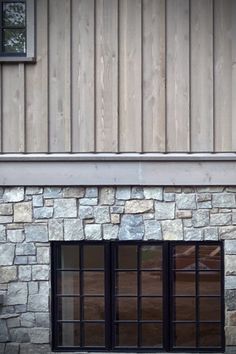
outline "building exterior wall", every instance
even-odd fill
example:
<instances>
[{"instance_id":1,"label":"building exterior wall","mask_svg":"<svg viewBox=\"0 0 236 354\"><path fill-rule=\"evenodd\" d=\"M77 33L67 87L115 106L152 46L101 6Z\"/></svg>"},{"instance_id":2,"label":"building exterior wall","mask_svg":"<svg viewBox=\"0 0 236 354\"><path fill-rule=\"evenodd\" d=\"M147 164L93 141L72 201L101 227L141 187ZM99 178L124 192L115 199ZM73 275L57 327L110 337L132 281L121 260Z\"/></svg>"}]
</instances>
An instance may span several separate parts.
<instances>
[{"instance_id":1,"label":"building exterior wall","mask_svg":"<svg viewBox=\"0 0 236 354\"><path fill-rule=\"evenodd\" d=\"M236 4L233 0L70 0L36 0L36 15L37 55L35 64L13 64L5 63L0 66L1 95L0 106L0 151L4 153L15 152L19 153L28 152L167 152L224 152L235 151L236 143L235 117L236 113L235 101L236 83L235 67L236 57L236 17Z\"/></svg>"},{"instance_id":2,"label":"building exterior wall","mask_svg":"<svg viewBox=\"0 0 236 354\"><path fill-rule=\"evenodd\" d=\"M26 187L0 188L0 292L3 296L3 305L0 305L0 353L41 354L50 353L51 328L50 319L50 241L93 240L175 240L195 241L210 240L224 240L225 258L225 315L226 353L235 353L236 348L236 187L217 187L90 187Z\"/></svg>"}]
</instances>

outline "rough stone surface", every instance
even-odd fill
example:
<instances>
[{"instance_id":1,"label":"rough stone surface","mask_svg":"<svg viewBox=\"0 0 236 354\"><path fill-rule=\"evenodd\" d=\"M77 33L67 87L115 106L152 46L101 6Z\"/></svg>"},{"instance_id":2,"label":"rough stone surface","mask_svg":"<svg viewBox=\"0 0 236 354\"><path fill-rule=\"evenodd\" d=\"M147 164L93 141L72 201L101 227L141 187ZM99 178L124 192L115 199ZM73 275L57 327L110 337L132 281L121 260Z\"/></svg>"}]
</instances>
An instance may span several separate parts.
<instances>
[{"instance_id":1,"label":"rough stone surface","mask_svg":"<svg viewBox=\"0 0 236 354\"><path fill-rule=\"evenodd\" d=\"M23 242L25 238L24 234L24 230L7 230L7 237L8 241L15 243L19 243Z\"/></svg>"},{"instance_id":2,"label":"rough stone surface","mask_svg":"<svg viewBox=\"0 0 236 354\"><path fill-rule=\"evenodd\" d=\"M24 198L24 188L22 187L14 187L12 188L5 188L5 190L3 196L3 201L6 202L19 202L23 200Z\"/></svg>"},{"instance_id":3,"label":"rough stone surface","mask_svg":"<svg viewBox=\"0 0 236 354\"><path fill-rule=\"evenodd\" d=\"M186 241L190 240L195 241L199 241L203 240L203 231L200 229L189 228L184 231L184 240Z\"/></svg>"},{"instance_id":4,"label":"rough stone surface","mask_svg":"<svg viewBox=\"0 0 236 354\"><path fill-rule=\"evenodd\" d=\"M127 201L125 205L125 213L130 214L134 214L143 213L151 211L153 211L153 201L151 200L129 200L131 201Z\"/></svg>"},{"instance_id":5,"label":"rough stone surface","mask_svg":"<svg viewBox=\"0 0 236 354\"><path fill-rule=\"evenodd\" d=\"M0 244L0 266L8 265L12 265L13 263L15 249L15 245L14 244L4 243L5 244Z\"/></svg>"},{"instance_id":6,"label":"rough stone surface","mask_svg":"<svg viewBox=\"0 0 236 354\"><path fill-rule=\"evenodd\" d=\"M5 267L0 267L0 283L8 283L16 280L17 278L17 267L15 266L3 266Z\"/></svg>"},{"instance_id":7,"label":"rough stone surface","mask_svg":"<svg viewBox=\"0 0 236 354\"><path fill-rule=\"evenodd\" d=\"M209 241L207 240L216 241L220 238L219 237L218 228L216 227L208 227L204 229L204 240Z\"/></svg>"},{"instance_id":8,"label":"rough stone surface","mask_svg":"<svg viewBox=\"0 0 236 354\"><path fill-rule=\"evenodd\" d=\"M63 240L63 222L60 220L50 220L48 226L49 224L49 241L58 240L60 241Z\"/></svg>"},{"instance_id":9,"label":"rough stone surface","mask_svg":"<svg viewBox=\"0 0 236 354\"><path fill-rule=\"evenodd\" d=\"M88 240L98 240L102 239L101 225L99 224L90 224L85 226L85 238Z\"/></svg>"},{"instance_id":10,"label":"rough stone surface","mask_svg":"<svg viewBox=\"0 0 236 354\"><path fill-rule=\"evenodd\" d=\"M92 206L80 206L79 209L79 217L82 219L90 219L94 217L94 211Z\"/></svg>"},{"instance_id":11,"label":"rough stone surface","mask_svg":"<svg viewBox=\"0 0 236 354\"><path fill-rule=\"evenodd\" d=\"M18 203L14 205L14 222L32 222L32 203L30 202L21 202L23 203Z\"/></svg>"},{"instance_id":12,"label":"rough stone surface","mask_svg":"<svg viewBox=\"0 0 236 354\"><path fill-rule=\"evenodd\" d=\"M143 238L144 234L144 225L142 216L136 215L124 215L121 221L121 225L119 231L119 239L122 240L139 240Z\"/></svg>"},{"instance_id":13,"label":"rough stone surface","mask_svg":"<svg viewBox=\"0 0 236 354\"><path fill-rule=\"evenodd\" d=\"M118 235L119 228L118 225L104 224L103 227L103 238L106 240L113 239L117 239Z\"/></svg>"},{"instance_id":14,"label":"rough stone surface","mask_svg":"<svg viewBox=\"0 0 236 354\"><path fill-rule=\"evenodd\" d=\"M203 227L209 225L209 211L205 210L196 210L198 211L193 211L193 216L192 220L194 228L195 227Z\"/></svg>"},{"instance_id":15,"label":"rough stone surface","mask_svg":"<svg viewBox=\"0 0 236 354\"><path fill-rule=\"evenodd\" d=\"M117 187L116 193L116 197L117 199L126 200L130 199L131 195L131 188L129 187Z\"/></svg>"},{"instance_id":16,"label":"rough stone surface","mask_svg":"<svg viewBox=\"0 0 236 354\"><path fill-rule=\"evenodd\" d=\"M72 218L77 217L77 211L76 200L75 198L69 199L69 198L67 199L55 199L54 204L54 217L57 218Z\"/></svg>"},{"instance_id":17,"label":"rough stone surface","mask_svg":"<svg viewBox=\"0 0 236 354\"><path fill-rule=\"evenodd\" d=\"M155 220L146 220L144 221L145 231L145 235L144 239L149 240L162 240L162 236L161 225L159 221Z\"/></svg>"},{"instance_id":18,"label":"rough stone surface","mask_svg":"<svg viewBox=\"0 0 236 354\"><path fill-rule=\"evenodd\" d=\"M34 211L34 217L37 219L48 219L52 217L53 213L53 208L51 207L43 207L39 208L35 208Z\"/></svg>"},{"instance_id":19,"label":"rough stone surface","mask_svg":"<svg viewBox=\"0 0 236 354\"><path fill-rule=\"evenodd\" d=\"M225 248L225 254L232 254L236 255L236 240L225 240L224 244Z\"/></svg>"},{"instance_id":20,"label":"rough stone surface","mask_svg":"<svg viewBox=\"0 0 236 354\"><path fill-rule=\"evenodd\" d=\"M217 214L212 214L210 217L210 224L215 226L220 225L229 225L231 222L231 214L229 213L215 213Z\"/></svg>"},{"instance_id":21,"label":"rough stone surface","mask_svg":"<svg viewBox=\"0 0 236 354\"><path fill-rule=\"evenodd\" d=\"M84 197L85 191L86 190L82 187L67 187L63 189L63 197L68 198L80 198Z\"/></svg>"},{"instance_id":22,"label":"rough stone surface","mask_svg":"<svg viewBox=\"0 0 236 354\"><path fill-rule=\"evenodd\" d=\"M220 193L216 194L213 194L213 196L212 203L213 207L226 208L235 208L236 206L235 194L233 193Z\"/></svg>"},{"instance_id":23,"label":"rough stone surface","mask_svg":"<svg viewBox=\"0 0 236 354\"><path fill-rule=\"evenodd\" d=\"M9 305L13 305L26 304L27 302L27 283L25 282L13 282L8 284L8 293L6 299L6 304Z\"/></svg>"},{"instance_id":24,"label":"rough stone surface","mask_svg":"<svg viewBox=\"0 0 236 354\"><path fill-rule=\"evenodd\" d=\"M167 221L162 221L162 225L163 239L166 240L183 240L183 228L182 221L180 220L169 220Z\"/></svg>"},{"instance_id":25,"label":"rough stone surface","mask_svg":"<svg viewBox=\"0 0 236 354\"><path fill-rule=\"evenodd\" d=\"M13 211L12 204L0 204L0 215L12 215L13 213Z\"/></svg>"},{"instance_id":26,"label":"rough stone surface","mask_svg":"<svg viewBox=\"0 0 236 354\"><path fill-rule=\"evenodd\" d=\"M159 201L163 200L163 188L159 187L144 187L144 189L143 190L145 199L150 199L159 200Z\"/></svg>"},{"instance_id":27,"label":"rough stone surface","mask_svg":"<svg viewBox=\"0 0 236 354\"><path fill-rule=\"evenodd\" d=\"M64 240L80 240L84 238L84 235L82 221L78 219L73 219L71 220L65 220L64 223Z\"/></svg>"},{"instance_id":28,"label":"rough stone surface","mask_svg":"<svg viewBox=\"0 0 236 354\"><path fill-rule=\"evenodd\" d=\"M175 203L171 202L164 203L160 202L156 202L155 205L155 215L157 220L161 220L174 219L175 217Z\"/></svg>"},{"instance_id":29,"label":"rough stone surface","mask_svg":"<svg viewBox=\"0 0 236 354\"><path fill-rule=\"evenodd\" d=\"M48 242L48 237L47 226L45 225L33 224L35 225L30 225L25 227L26 242Z\"/></svg>"},{"instance_id":30,"label":"rough stone surface","mask_svg":"<svg viewBox=\"0 0 236 354\"><path fill-rule=\"evenodd\" d=\"M6 230L4 225L0 225L0 242L5 242L6 240Z\"/></svg>"},{"instance_id":31,"label":"rough stone surface","mask_svg":"<svg viewBox=\"0 0 236 354\"><path fill-rule=\"evenodd\" d=\"M3 342L7 342L9 340L9 336L7 326L5 321L4 320L0 320L0 340L1 344Z\"/></svg>"},{"instance_id":32,"label":"rough stone surface","mask_svg":"<svg viewBox=\"0 0 236 354\"><path fill-rule=\"evenodd\" d=\"M103 205L113 205L115 201L115 189L112 187L102 187L100 191L100 204Z\"/></svg>"},{"instance_id":33,"label":"rough stone surface","mask_svg":"<svg viewBox=\"0 0 236 354\"><path fill-rule=\"evenodd\" d=\"M183 209L181 210L190 209L196 209L196 195L194 194L177 194L176 197L176 205L178 209Z\"/></svg>"},{"instance_id":34,"label":"rough stone surface","mask_svg":"<svg viewBox=\"0 0 236 354\"><path fill-rule=\"evenodd\" d=\"M30 331L31 344L32 343L48 343L49 341L49 327L48 329L42 328L32 328Z\"/></svg>"}]
</instances>

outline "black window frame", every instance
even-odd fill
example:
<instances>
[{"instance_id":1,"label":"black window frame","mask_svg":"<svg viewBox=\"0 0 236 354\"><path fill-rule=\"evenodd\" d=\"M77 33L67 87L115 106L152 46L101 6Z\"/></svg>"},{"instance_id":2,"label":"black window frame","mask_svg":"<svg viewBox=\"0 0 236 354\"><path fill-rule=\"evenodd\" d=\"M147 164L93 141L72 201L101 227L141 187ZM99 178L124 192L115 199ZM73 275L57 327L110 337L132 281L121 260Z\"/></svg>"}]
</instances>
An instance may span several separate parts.
<instances>
[{"instance_id":1,"label":"black window frame","mask_svg":"<svg viewBox=\"0 0 236 354\"><path fill-rule=\"evenodd\" d=\"M224 289L224 241L131 241L105 240L107 241L91 241L83 240L81 241L55 241L51 242L51 283L52 287L51 306L52 345L52 350L56 352L71 352L75 351L80 352L90 351L99 352L155 352L192 353L225 352L225 334L224 330L225 322ZM121 244L126 245L158 245L162 246L162 253L163 291L163 348L115 347L113 346L114 342L114 331L111 329L114 324L114 315L115 307L114 303L115 293L114 286L115 288L114 274L115 270L114 259L114 254L116 247ZM105 291L104 295L105 299L105 347L68 347L58 346L56 339L57 317L57 307L56 286L57 278L56 276L60 245L104 245L104 259ZM221 266L219 271L221 284L220 292L221 314L220 328L221 340L221 347L207 347L203 348L183 347L173 347L173 335L174 321L172 317L173 307L173 263L172 251L175 246L180 245L188 246L192 244L196 247L196 275L201 271L198 267L198 250L200 245L219 245L221 250L220 253L220 260ZM199 319L196 317L196 326L199 327ZM196 305L195 311L197 316L199 305ZM196 289L196 298L199 298L198 289ZM198 344L199 332L195 335ZM198 280L196 281L196 287L198 288ZM138 273L141 270L137 268Z\"/></svg>"}]
</instances>

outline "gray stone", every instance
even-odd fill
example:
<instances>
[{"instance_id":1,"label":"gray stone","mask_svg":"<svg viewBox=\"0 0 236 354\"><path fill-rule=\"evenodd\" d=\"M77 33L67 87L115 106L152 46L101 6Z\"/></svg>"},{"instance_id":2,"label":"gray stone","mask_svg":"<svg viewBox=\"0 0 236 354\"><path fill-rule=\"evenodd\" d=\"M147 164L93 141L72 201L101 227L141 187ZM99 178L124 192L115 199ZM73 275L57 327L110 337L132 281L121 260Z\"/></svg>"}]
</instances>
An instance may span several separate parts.
<instances>
[{"instance_id":1,"label":"gray stone","mask_svg":"<svg viewBox=\"0 0 236 354\"><path fill-rule=\"evenodd\" d=\"M102 239L101 226L100 224L87 224L89 225L85 225L85 238L88 240L98 240Z\"/></svg>"},{"instance_id":2,"label":"gray stone","mask_svg":"<svg viewBox=\"0 0 236 354\"><path fill-rule=\"evenodd\" d=\"M7 230L7 238L9 242L19 243L23 242L25 238L24 232L21 228L20 230Z\"/></svg>"},{"instance_id":3,"label":"gray stone","mask_svg":"<svg viewBox=\"0 0 236 354\"><path fill-rule=\"evenodd\" d=\"M40 281L38 282L39 284L39 293L44 294L45 294L49 295L50 285L51 284L47 281Z\"/></svg>"},{"instance_id":4,"label":"gray stone","mask_svg":"<svg viewBox=\"0 0 236 354\"><path fill-rule=\"evenodd\" d=\"M175 203L171 202L166 203L160 202L156 202L155 205L155 216L157 220L163 220L170 219L174 219L175 215Z\"/></svg>"},{"instance_id":5,"label":"gray stone","mask_svg":"<svg viewBox=\"0 0 236 354\"><path fill-rule=\"evenodd\" d=\"M54 200L52 199L45 199L44 204L45 207L53 207L54 205Z\"/></svg>"},{"instance_id":6,"label":"gray stone","mask_svg":"<svg viewBox=\"0 0 236 354\"><path fill-rule=\"evenodd\" d=\"M161 222L162 227L163 239L166 240L183 240L183 228L182 221L180 220L167 220Z\"/></svg>"},{"instance_id":7,"label":"gray stone","mask_svg":"<svg viewBox=\"0 0 236 354\"><path fill-rule=\"evenodd\" d=\"M33 196L32 201L34 207L43 207L43 197L40 195L35 195L37 196Z\"/></svg>"},{"instance_id":8,"label":"gray stone","mask_svg":"<svg viewBox=\"0 0 236 354\"><path fill-rule=\"evenodd\" d=\"M20 243L22 244L17 244L16 247L16 255L18 256L25 255L23 256L28 255L34 255L36 254L36 250L35 245L34 243Z\"/></svg>"},{"instance_id":9,"label":"gray stone","mask_svg":"<svg viewBox=\"0 0 236 354\"><path fill-rule=\"evenodd\" d=\"M135 187L132 187L131 192L131 198L134 199L142 199L144 198L144 194L143 187L138 187L139 186Z\"/></svg>"},{"instance_id":10,"label":"gray stone","mask_svg":"<svg viewBox=\"0 0 236 354\"><path fill-rule=\"evenodd\" d=\"M96 198L84 198L80 199L80 202L79 202L81 206L96 206L98 203L98 199Z\"/></svg>"},{"instance_id":11,"label":"gray stone","mask_svg":"<svg viewBox=\"0 0 236 354\"><path fill-rule=\"evenodd\" d=\"M22 313L20 317L21 325L22 327L26 327L30 328L34 326L35 324L35 314L31 312L25 312L27 313Z\"/></svg>"},{"instance_id":12,"label":"gray stone","mask_svg":"<svg viewBox=\"0 0 236 354\"><path fill-rule=\"evenodd\" d=\"M235 194L231 193L219 193L217 194L213 194L212 203L213 207L226 208L234 208L236 207Z\"/></svg>"},{"instance_id":13,"label":"gray stone","mask_svg":"<svg viewBox=\"0 0 236 354\"><path fill-rule=\"evenodd\" d=\"M29 295L37 294L38 292L38 283L34 281L35 282L28 282L28 291Z\"/></svg>"},{"instance_id":14,"label":"gray stone","mask_svg":"<svg viewBox=\"0 0 236 354\"><path fill-rule=\"evenodd\" d=\"M49 299L47 295L48 294L40 294L42 293L38 294L29 295L28 300L28 311L37 312L48 312L49 308Z\"/></svg>"},{"instance_id":15,"label":"gray stone","mask_svg":"<svg viewBox=\"0 0 236 354\"><path fill-rule=\"evenodd\" d=\"M219 239L219 237L218 228L214 227L208 227L204 229L204 240L210 240L215 241Z\"/></svg>"},{"instance_id":16,"label":"gray stone","mask_svg":"<svg viewBox=\"0 0 236 354\"><path fill-rule=\"evenodd\" d=\"M20 267L19 265L18 272L18 276L20 281L30 281L31 279L31 266L29 265L21 265Z\"/></svg>"},{"instance_id":17,"label":"gray stone","mask_svg":"<svg viewBox=\"0 0 236 354\"><path fill-rule=\"evenodd\" d=\"M5 354L19 354L20 350L20 346L19 343L6 343L6 345Z\"/></svg>"},{"instance_id":18,"label":"gray stone","mask_svg":"<svg viewBox=\"0 0 236 354\"><path fill-rule=\"evenodd\" d=\"M50 251L49 247L38 247L37 250L37 263L40 264L48 264L50 261Z\"/></svg>"},{"instance_id":19,"label":"gray stone","mask_svg":"<svg viewBox=\"0 0 236 354\"><path fill-rule=\"evenodd\" d=\"M84 238L83 225L81 220L79 219L75 219L71 220L64 220L64 240L81 240Z\"/></svg>"},{"instance_id":20,"label":"gray stone","mask_svg":"<svg viewBox=\"0 0 236 354\"><path fill-rule=\"evenodd\" d=\"M236 276L232 275L232 276L229 275L225 277L225 289L236 289Z\"/></svg>"},{"instance_id":21,"label":"gray stone","mask_svg":"<svg viewBox=\"0 0 236 354\"><path fill-rule=\"evenodd\" d=\"M34 208L34 217L37 219L48 219L52 217L53 213L53 208L51 207L42 207L40 208Z\"/></svg>"},{"instance_id":22,"label":"gray stone","mask_svg":"<svg viewBox=\"0 0 236 354\"><path fill-rule=\"evenodd\" d=\"M194 227L201 227L208 226L209 224L209 211L207 210L195 210L197 211L193 211L193 213L192 222Z\"/></svg>"},{"instance_id":23,"label":"gray stone","mask_svg":"<svg viewBox=\"0 0 236 354\"><path fill-rule=\"evenodd\" d=\"M0 225L0 242L5 242L6 240L6 233L5 226L4 225Z\"/></svg>"},{"instance_id":24,"label":"gray stone","mask_svg":"<svg viewBox=\"0 0 236 354\"><path fill-rule=\"evenodd\" d=\"M32 224L25 227L26 242L48 242L48 237L47 226L42 224Z\"/></svg>"},{"instance_id":25,"label":"gray stone","mask_svg":"<svg viewBox=\"0 0 236 354\"><path fill-rule=\"evenodd\" d=\"M142 216L136 215L123 215L122 219L121 220L121 225L119 231L119 239L122 240L139 240L143 238L144 234L144 224Z\"/></svg>"},{"instance_id":26,"label":"gray stone","mask_svg":"<svg viewBox=\"0 0 236 354\"><path fill-rule=\"evenodd\" d=\"M88 219L93 218L94 214L93 216L93 207L91 206L80 206L79 209L79 217L82 219Z\"/></svg>"},{"instance_id":27,"label":"gray stone","mask_svg":"<svg viewBox=\"0 0 236 354\"><path fill-rule=\"evenodd\" d=\"M124 211L124 207L122 206L114 206L110 207L110 212L116 214L122 214Z\"/></svg>"},{"instance_id":28,"label":"gray stone","mask_svg":"<svg viewBox=\"0 0 236 354\"><path fill-rule=\"evenodd\" d=\"M48 329L44 328L32 328L30 331L30 337L31 343L39 343L37 344L44 343L49 343L49 327Z\"/></svg>"},{"instance_id":29,"label":"gray stone","mask_svg":"<svg viewBox=\"0 0 236 354\"><path fill-rule=\"evenodd\" d=\"M27 283L23 282L18 282L16 283L12 282L14 283L9 283L8 288L8 292L6 300L6 304L9 305L17 305L26 304L27 302Z\"/></svg>"},{"instance_id":30,"label":"gray stone","mask_svg":"<svg viewBox=\"0 0 236 354\"><path fill-rule=\"evenodd\" d=\"M67 187L63 189L63 197L68 198L68 197L71 198L80 198L84 197L85 192L85 188L81 187Z\"/></svg>"},{"instance_id":31,"label":"gray stone","mask_svg":"<svg viewBox=\"0 0 236 354\"><path fill-rule=\"evenodd\" d=\"M96 187L87 187L85 193L85 197L88 198L97 198L98 196L98 188Z\"/></svg>"},{"instance_id":32,"label":"gray stone","mask_svg":"<svg viewBox=\"0 0 236 354\"><path fill-rule=\"evenodd\" d=\"M183 194L177 194L176 197L176 204L178 209L186 210L187 209L196 209L196 198L195 194L185 194L181 193Z\"/></svg>"},{"instance_id":33,"label":"gray stone","mask_svg":"<svg viewBox=\"0 0 236 354\"><path fill-rule=\"evenodd\" d=\"M148 212L153 211L153 201L151 200L130 200L125 202L125 213L130 214L135 214Z\"/></svg>"},{"instance_id":34,"label":"gray stone","mask_svg":"<svg viewBox=\"0 0 236 354\"><path fill-rule=\"evenodd\" d=\"M5 342L9 341L9 336L7 328L6 321L4 320L0 320L0 342L3 343L1 342Z\"/></svg>"},{"instance_id":35,"label":"gray stone","mask_svg":"<svg viewBox=\"0 0 236 354\"><path fill-rule=\"evenodd\" d=\"M72 218L77 217L77 212L76 199L74 198L66 199L56 199L54 202L54 217L57 218Z\"/></svg>"},{"instance_id":36,"label":"gray stone","mask_svg":"<svg viewBox=\"0 0 236 354\"><path fill-rule=\"evenodd\" d=\"M110 222L110 218L109 207L105 206L98 206L100 207L95 207L94 210L95 223L108 223Z\"/></svg>"},{"instance_id":37,"label":"gray stone","mask_svg":"<svg viewBox=\"0 0 236 354\"><path fill-rule=\"evenodd\" d=\"M219 230L219 234L221 239L236 239L236 226L226 226L224 227L220 227Z\"/></svg>"},{"instance_id":38,"label":"gray stone","mask_svg":"<svg viewBox=\"0 0 236 354\"><path fill-rule=\"evenodd\" d=\"M184 234L184 240L186 241L195 240L193 241L198 241L203 240L203 233L201 229L189 228L190 229L185 229Z\"/></svg>"},{"instance_id":39,"label":"gray stone","mask_svg":"<svg viewBox=\"0 0 236 354\"><path fill-rule=\"evenodd\" d=\"M16 256L14 260L14 264L17 265L29 264L28 263L27 256Z\"/></svg>"},{"instance_id":40,"label":"gray stone","mask_svg":"<svg viewBox=\"0 0 236 354\"><path fill-rule=\"evenodd\" d=\"M49 328L50 324L50 320L49 315L48 313L35 313L36 327L38 327Z\"/></svg>"},{"instance_id":41,"label":"gray stone","mask_svg":"<svg viewBox=\"0 0 236 354\"><path fill-rule=\"evenodd\" d=\"M116 192L116 197L117 199L126 200L130 199L131 195L131 188L129 187L117 187Z\"/></svg>"},{"instance_id":42,"label":"gray stone","mask_svg":"<svg viewBox=\"0 0 236 354\"><path fill-rule=\"evenodd\" d=\"M236 255L226 255L225 258L225 274L228 275L236 275Z\"/></svg>"},{"instance_id":43,"label":"gray stone","mask_svg":"<svg viewBox=\"0 0 236 354\"><path fill-rule=\"evenodd\" d=\"M43 188L39 187L27 187L26 190L26 195L35 195L42 194L43 192Z\"/></svg>"},{"instance_id":44,"label":"gray stone","mask_svg":"<svg viewBox=\"0 0 236 354\"><path fill-rule=\"evenodd\" d=\"M20 327L20 320L18 316L17 317L9 318L7 321L7 325L8 329L11 328L15 328Z\"/></svg>"},{"instance_id":45,"label":"gray stone","mask_svg":"<svg viewBox=\"0 0 236 354\"><path fill-rule=\"evenodd\" d=\"M5 348L7 344L5 346L5 343L1 343L1 339L0 342L0 353L5 353ZM5 342L5 341L4 340L4 342ZM18 353L17 352L17 354L18 354Z\"/></svg>"},{"instance_id":46,"label":"gray stone","mask_svg":"<svg viewBox=\"0 0 236 354\"><path fill-rule=\"evenodd\" d=\"M236 240L225 240L224 244L225 248L225 254L232 254L236 255Z\"/></svg>"},{"instance_id":47,"label":"gray stone","mask_svg":"<svg viewBox=\"0 0 236 354\"><path fill-rule=\"evenodd\" d=\"M103 238L106 240L113 239L117 239L118 235L119 228L118 225L104 224L103 227Z\"/></svg>"},{"instance_id":48,"label":"gray stone","mask_svg":"<svg viewBox=\"0 0 236 354\"><path fill-rule=\"evenodd\" d=\"M32 268L32 280L48 280L49 278L49 266L47 265L33 265Z\"/></svg>"},{"instance_id":49,"label":"gray stone","mask_svg":"<svg viewBox=\"0 0 236 354\"><path fill-rule=\"evenodd\" d=\"M174 202L176 198L175 199L175 194L173 193L164 193L164 201L169 202Z\"/></svg>"},{"instance_id":50,"label":"gray stone","mask_svg":"<svg viewBox=\"0 0 236 354\"><path fill-rule=\"evenodd\" d=\"M0 204L0 215L12 215L13 213L13 211L12 204Z\"/></svg>"},{"instance_id":51,"label":"gray stone","mask_svg":"<svg viewBox=\"0 0 236 354\"><path fill-rule=\"evenodd\" d=\"M28 256L28 264L32 264L30 265L35 264L36 264L36 256Z\"/></svg>"},{"instance_id":52,"label":"gray stone","mask_svg":"<svg viewBox=\"0 0 236 354\"><path fill-rule=\"evenodd\" d=\"M212 196L211 193L200 193L202 194L197 194L196 198L197 202L201 202L200 203L202 202L211 201L212 198L210 197Z\"/></svg>"},{"instance_id":53,"label":"gray stone","mask_svg":"<svg viewBox=\"0 0 236 354\"><path fill-rule=\"evenodd\" d=\"M12 219L13 220L12 216L0 216L0 224L5 224L12 223Z\"/></svg>"},{"instance_id":54,"label":"gray stone","mask_svg":"<svg viewBox=\"0 0 236 354\"><path fill-rule=\"evenodd\" d=\"M225 301L226 309L230 311L236 310L236 290L226 290L225 293Z\"/></svg>"},{"instance_id":55,"label":"gray stone","mask_svg":"<svg viewBox=\"0 0 236 354\"><path fill-rule=\"evenodd\" d=\"M32 222L32 202L24 202L20 203L14 204L14 222Z\"/></svg>"},{"instance_id":56,"label":"gray stone","mask_svg":"<svg viewBox=\"0 0 236 354\"><path fill-rule=\"evenodd\" d=\"M210 217L210 224L213 225L217 226L218 225L229 225L231 222L231 214L229 213L217 213L215 214L211 214Z\"/></svg>"},{"instance_id":57,"label":"gray stone","mask_svg":"<svg viewBox=\"0 0 236 354\"><path fill-rule=\"evenodd\" d=\"M144 195L145 199L153 199L161 201L163 200L163 188L159 187L144 187L143 192L144 190Z\"/></svg>"},{"instance_id":58,"label":"gray stone","mask_svg":"<svg viewBox=\"0 0 236 354\"><path fill-rule=\"evenodd\" d=\"M58 198L62 197L62 189L58 187L47 187L45 188L44 189L44 198Z\"/></svg>"},{"instance_id":59,"label":"gray stone","mask_svg":"<svg viewBox=\"0 0 236 354\"><path fill-rule=\"evenodd\" d=\"M202 209L211 209L212 207L212 203L211 201L207 201L205 202L198 202L197 204L197 208Z\"/></svg>"},{"instance_id":60,"label":"gray stone","mask_svg":"<svg viewBox=\"0 0 236 354\"><path fill-rule=\"evenodd\" d=\"M161 226L160 222L159 222L155 220L145 220L144 222L145 230L144 239L147 240L151 239L158 240L162 240L162 235Z\"/></svg>"},{"instance_id":61,"label":"gray stone","mask_svg":"<svg viewBox=\"0 0 236 354\"><path fill-rule=\"evenodd\" d=\"M24 188L22 187L14 187L10 188L5 188L5 190L3 196L3 201L6 202L18 202L24 200Z\"/></svg>"},{"instance_id":62,"label":"gray stone","mask_svg":"<svg viewBox=\"0 0 236 354\"><path fill-rule=\"evenodd\" d=\"M18 313L22 313L26 312L27 305L25 304L21 304L19 305L15 305L14 307L15 309L15 311L18 315Z\"/></svg>"},{"instance_id":63,"label":"gray stone","mask_svg":"<svg viewBox=\"0 0 236 354\"><path fill-rule=\"evenodd\" d=\"M0 266L8 265L12 265L13 263L15 249L15 245L11 244L7 244L3 243L5 244L0 244Z\"/></svg>"},{"instance_id":64,"label":"gray stone","mask_svg":"<svg viewBox=\"0 0 236 354\"><path fill-rule=\"evenodd\" d=\"M100 204L103 205L113 205L115 201L115 189L112 187L102 187L100 191Z\"/></svg>"},{"instance_id":65,"label":"gray stone","mask_svg":"<svg viewBox=\"0 0 236 354\"><path fill-rule=\"evenodd\" d=\"M15 266L7 266L5 267L0 267L0 283L8 283L13 281L16 280L17 276L17 267Z\"/></svg>"},{"instance_id":66,"label":"gray stone","mask_svg":"<svg viewBox=\"0 0 236 354\"><path fill-rule=\"evenodd\" d=\"M51 346L46 344L34 344L24 343L20 345L20 354L51 354L54 352L51 352ZM69 353L72 354L74 353Z\"/></svg>"},{"instance_id":67,"label":"gray stone","mask_svg":"<svg viewBox=\"0 0 236 354\"><path fill-rule=\"evenodd\" d=\"M197 191L200 193L218 193L223 192L224 188L224 187L215 186L211 186L209 187L197 187Z\"/></svg>"},{"instance_id":68,"label":"gray stone","mask_svg":"<svg viewBox=\"0 0 236 354\"><path fill-rule=\"evenodd\" d=\"M59 241L63 240L63 222L60 220L49 220L49 241Z\"/></svg>"},{"instance_id":69,"label":"gray stone","mask_svg":"<svg viewBox=\"0 0 236 354\"><path fill-rule=\"evenodd\" d=\"M12 328L14 329L10 329L10 335L11 341L20 343L29 342L30 340L29 333L29 329L25 328Z\"/></svg>"}]
</instances>

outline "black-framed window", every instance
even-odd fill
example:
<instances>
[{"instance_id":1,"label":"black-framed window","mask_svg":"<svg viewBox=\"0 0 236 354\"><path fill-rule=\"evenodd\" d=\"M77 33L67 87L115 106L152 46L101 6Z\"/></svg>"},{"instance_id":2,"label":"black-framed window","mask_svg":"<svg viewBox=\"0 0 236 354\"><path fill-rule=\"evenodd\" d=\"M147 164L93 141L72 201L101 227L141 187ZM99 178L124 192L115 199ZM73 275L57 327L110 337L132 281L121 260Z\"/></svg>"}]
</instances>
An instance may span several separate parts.
<instances>
[{"instance_id":1,"label":"black-framed window","mask_svg":"<svg viewBox=\"0 0 236 354\"><path fill-rule=\"evenodd\" d=\"M63 351L83 350L112 351L138 351L211 352L220 352L224 350L224 293L223 242L168 242L116 241L81 241L79 242L52 242L52 321L53 349Z\"/></svg>"}]
</instances>

